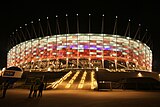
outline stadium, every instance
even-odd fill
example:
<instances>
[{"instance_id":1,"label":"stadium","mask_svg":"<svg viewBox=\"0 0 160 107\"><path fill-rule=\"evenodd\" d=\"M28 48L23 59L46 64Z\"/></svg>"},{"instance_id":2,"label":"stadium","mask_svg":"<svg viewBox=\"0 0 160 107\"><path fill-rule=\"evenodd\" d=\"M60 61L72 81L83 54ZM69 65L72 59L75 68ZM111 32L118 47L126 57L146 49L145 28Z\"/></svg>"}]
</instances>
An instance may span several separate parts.
<instances>
[{"instance_id":1,"label":"stadium","mask_svg":"<svg viewBox=\"0 0 160 107\"><path fill-rule=\"evenodd\" d=\"M89 33L91 34L65 34L57 35L42 37L23 42L15 46L9 51L8 56L8 66L15 66L13 65L19 66L27 71L53 71L57 69L76 68L95 69L96 67L101 68L107 68L108 70L115 71L124 71L129 69L134 70L142 70L151 71L152 69L152 52L149 47L145 44L141 43L140 41L131 39L132 38L117 35L103 34L95 34Z\"/></svg>"},{"instance_id":2,"label":"stadium","mask_svg":"<svg viewBox=\"0 0 160 107\"><path fill-rule=\"evenodd\" d=\"M21 76L26 79L30 76L35 77L39 75L41 79L46 79L46 81L50 81L50 84L46 87L55 89L59 86L61 90L61 87L69 88L73 85L72 89L78 89L75 87L78 87L86 89L93 89L98 87L98 89L103 88L109 83L111 89L111 83L118 84L120 80L134 79L129 81L135 82L137 88L137 83L146 77L146 81L149 78L159 81L159 77L158 73L152 72L152 51L149 46L139 40L135 38L132 39L130 36L130 20L129 20L125 35L123 36L116 34L116 29L117 20L116 18L113 34L109 34L103 33L104 24L102 23L102 33L90 33L90 17L89 20L89 33L79 33L79 22L77 18L77 33L69 33L68 16L66 14L66 25L67 33L60 33L60 28L57 20L56 27L59 33L57 34L52 34L50 30L50 25L48 22L47 25L48 31L50 31L50 34L46 33L45 35L39 19L39 28L42 36L28 39L30 40L25 40L25 36L30 35L28 29L26 34L23 29L19 30L20 34L16 31L18 35L23 37L25 41L20 41L20 43L16 44L8 51L7 60L7 68L14 66L16 66L23 69L25 76ZM32 21L32 31L36 36L36 33ZM119 85L113 86L113 88L118 87L122 87ZM104 21L104 14L102 17L102 22ZM150 79L149 81L144 83L150 83ZM52 78L54 80L48 80ZM138 78L141 78L138 82ZM65 81L63 85L62 84L63 81ZM14 40L17 41L17 39ZM151 85L148 86L151 87Z\"/></svg>"}]
</instances>

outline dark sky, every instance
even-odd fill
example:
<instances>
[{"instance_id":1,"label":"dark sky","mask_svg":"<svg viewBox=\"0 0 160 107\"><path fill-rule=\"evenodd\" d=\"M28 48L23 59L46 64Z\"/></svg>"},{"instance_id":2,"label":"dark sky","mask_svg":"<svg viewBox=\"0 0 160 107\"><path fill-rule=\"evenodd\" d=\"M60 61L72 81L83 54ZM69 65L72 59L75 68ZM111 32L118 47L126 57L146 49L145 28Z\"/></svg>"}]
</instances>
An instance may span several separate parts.
<instances>
[{"instance_id":1,"label":"dark sky","mask_svg":"<svg viewBox=\"0 0 160 107\"><path fill-rule=\"evenodd\" d=\"M134 0L134 2L131 1L123 2L121 0L118 2L114 1L109 3L102 1L92 2L94 1L86 2L81 2L74 0L76 1L67 1L65 2L59 1L59 3L51 3L45 4L47 3L39 4L26 3L20 4L0 4L0 60L0 68L2 68L6 66L7 55L8 49L8 43L10 40L10 36L17 28L18 30L20 26L24 26L24 24L28 24L32 21L36 22L39 18L44 21L46 20L46 17L49 17L50 22L54 27L55 21L55 16L58 15L61 20L60 22L62 27L61 26L62 32L60 33L65 33L64 26L66 26L65 23L65 14L68 14L69 21L70 27L70 32L76 32L74 28L71 28L72 24L74 26L75 21L72 19L75 19L77 13L79 14L80 30L80 32L87 32L88 28L88 14L91 13L93 18L91 23L92 27L91 32L99 32L100 34L101 28L101 18L102 14L105 14L104 31L104 33L112 33L113 31L115 16L118 16L118 23L117 27L118 31L118 34L123 35L124 35L127 26L128 20L129 19L131 19L131 37L133 38L135 34L138 27L138 24L141 24L142 33L141 35L141 39L145 32L145 29L148 29L147 35L145 39L146 40L150 37L149 41L146 45L150 45L153 52L153 70L156 71L160 71L160 15L160 8L158 3L149 2L145 1L145 2L141 1L141 2ZM53 32L55 31L53 26Z\"/></svg>"}]
</instances>

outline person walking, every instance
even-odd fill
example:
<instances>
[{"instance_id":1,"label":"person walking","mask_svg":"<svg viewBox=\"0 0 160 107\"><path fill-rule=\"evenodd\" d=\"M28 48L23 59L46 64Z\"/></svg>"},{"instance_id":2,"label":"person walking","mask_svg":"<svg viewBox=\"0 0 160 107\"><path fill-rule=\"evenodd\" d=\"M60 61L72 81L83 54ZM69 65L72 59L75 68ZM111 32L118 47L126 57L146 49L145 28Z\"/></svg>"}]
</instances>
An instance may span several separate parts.
<instances>
[{"instance_id":1,"label":"person walking","mask_svg":"<svg viewBox=\"0 0 160 107\"><path fill-rule=\"evenodd\" d=\"M42 80L38 88L38 97L42 97L42 93L44 88L44 82Z\"/></svg>"},{"instance_id":2,"label":"person walking","mask_svg":"<svg viewBox=\"0 0 160 107\"><path fill-rule=\"evenodd\" d=\"M35 82L33 89L33 97L36 98L37 97L37 93L39 85L36 83Z\"/></svg>"},{"instance_id":3,"label":"person walking","mask_svg":"<svg viewBox=\"0 0 160 107\"><path fill-rule=\"evenodd\" d=\"M34 90L34 84L32 83L30 87L30 90L28 98L31 98L32 95Z\"/></svg>"},{"instance_id":4,"label":"person walking","mask_svg":"<svg viewBox=\"0 0 160 107\"><path fill-rule=\"evenodd\" d=\"M2 98L5 98L7 89L8 89L9 85L9 83L8 82L4 82L3 87L3 93Z\"/></svg>"}]
</instances>

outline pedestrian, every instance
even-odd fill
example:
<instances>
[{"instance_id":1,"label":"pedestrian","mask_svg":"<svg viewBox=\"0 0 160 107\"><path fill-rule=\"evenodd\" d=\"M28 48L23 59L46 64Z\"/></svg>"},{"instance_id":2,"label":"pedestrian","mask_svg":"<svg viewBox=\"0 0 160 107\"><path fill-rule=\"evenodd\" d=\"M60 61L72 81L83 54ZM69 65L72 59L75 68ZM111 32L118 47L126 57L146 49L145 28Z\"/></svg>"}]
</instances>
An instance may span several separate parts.
<instances>
[{"instance_id":1,"label":"pedestrian","mask_svg":"<svg viewBox=\"0 0 160 107\"><path fill-rule=\"evenodd\" d=\"M33 97L36 98L37 96L38 86L39 86L36 82L33 87Z\"/></svg>"},{"instance_id":2,"label":"pedestrian","mask_svg":"<svg viewBox=\"0 0 160 107\"><path fill-rule=\"evenodd\" d=\"M3 88L1 89L3 89L3 93L2 98L5 98L7 89L8 89L9 85L9 83L8 82L4 82L3 84Z\"/></svg>"},{"instance_id":3,"label":"pedestrian","mask_svg":"<svg viewBox=\"0 0 160 107\"><path fill-rule=\"evenodd\" d=\"M42 93L44 88L44 82L42 80L38 88L38 97L42 97Z\"/></svg>"},{"instance_id":4,"label":"pedestrian","mask_svg":"<svg viewBox=\"0 0 160 107\"><path fill-rule=\"evenodd\" d=\"M34 90L34 84L32 83L30 87L30 90L28 98L31 98L32 95Z\"/></svg>"}]
</instances>

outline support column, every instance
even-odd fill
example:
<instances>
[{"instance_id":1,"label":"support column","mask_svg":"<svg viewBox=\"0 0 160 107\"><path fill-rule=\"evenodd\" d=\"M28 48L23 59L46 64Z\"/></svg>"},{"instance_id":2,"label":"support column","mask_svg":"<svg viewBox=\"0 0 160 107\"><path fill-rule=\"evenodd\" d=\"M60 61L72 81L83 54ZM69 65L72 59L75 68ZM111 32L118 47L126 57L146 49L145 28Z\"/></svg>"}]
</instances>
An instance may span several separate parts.
<instances>
[{"instance_id":1,"label":"support column","mask_svg":"<svg viewBox=\"0 0 160 107\"><path fill-rule=\"evenodd\" d=\"M102 58L102 67L104 70L104 58Z\"/></svg>"},{"instance_id":2,"label":"support column","mask_svg":"<svg viewBox=\"0 0 160 107\"><path fill-rule=\"evenodd\" d=\"M77 69L79 65L79 56L77 59Z\"/></svg>"},{"instance_id":3,"label":"support column","mask_svg":"<svg viewBox=\"0 0 160 107\"><path fill-rule=\"evenodd\" d=\"M127 69L129 69L129 63L130 62L126 61Z\"/></svg>"},{"instance_id":4,"label":"support column","mask_svg":"<svg viewBox=\"0 0 160 107\"><path fill-rule=\"evenodd\" d=\"M88 61L89 63L89 68L91 68L90 62L91 64L91 60L90 56Z\"/></svg>"},{"instance_id":5,"label":"support column","mask_svg":"<svg viewBox=\"0 0 160 107\"><path fill-rule=\"evenodd\" d=\"M68 56L66 59L66 68L68 68Z\"/></svg>"},{"instance_id":6,"label":"support column","mask_svg":"<svg viewBox=\"0 0 160 107\"><path fill-rule=\"evenodd\" d=\"M115 60L115 69L117 72L117 60Z\"/></svg>"}]
</instances>

